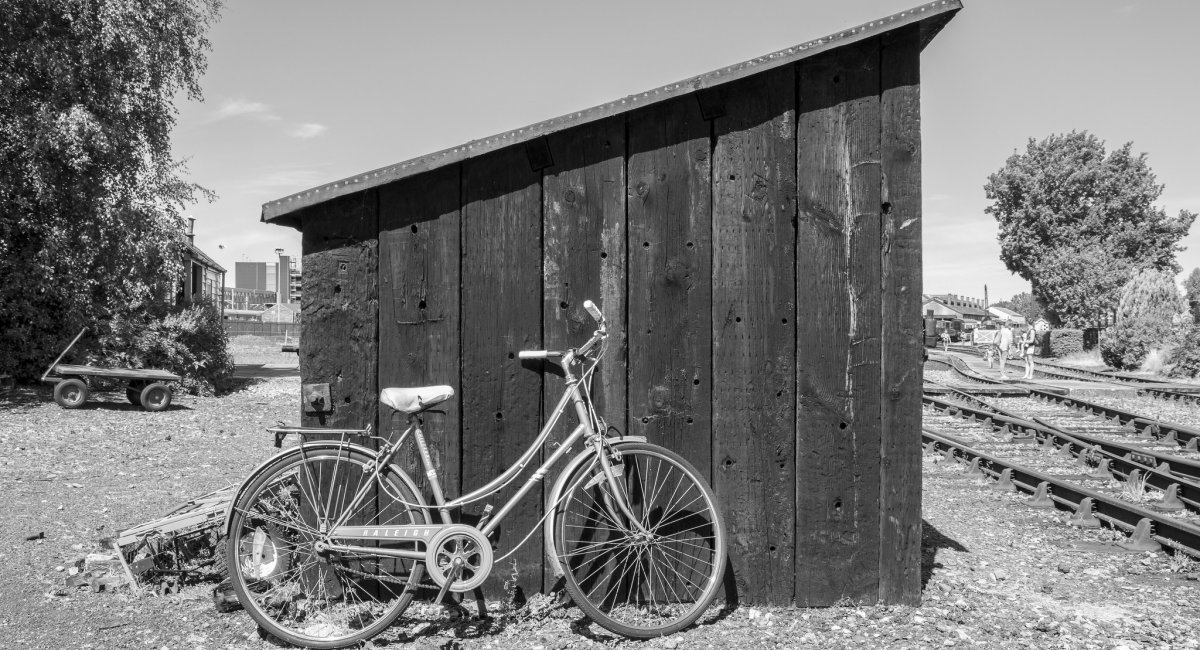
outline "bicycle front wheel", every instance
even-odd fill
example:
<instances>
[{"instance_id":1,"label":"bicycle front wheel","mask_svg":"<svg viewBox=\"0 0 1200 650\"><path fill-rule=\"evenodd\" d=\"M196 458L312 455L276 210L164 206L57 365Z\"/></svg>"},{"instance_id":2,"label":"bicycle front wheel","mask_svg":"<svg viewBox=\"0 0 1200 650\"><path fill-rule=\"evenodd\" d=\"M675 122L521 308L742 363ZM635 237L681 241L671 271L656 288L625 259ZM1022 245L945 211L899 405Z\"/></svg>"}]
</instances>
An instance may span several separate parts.
<instances>
[{"instance_id":1,"label":"bicycle front wheel","mask_svg":"<svg viewBox=\"0 0 1200 650\"><path fill-rule=\"evenodd\" d=\"M726 556L725 534L714 493L700 474L688 462L672 452L649 443L627 443L619 446L621 474L616 495L594 462L570 479L564 499L556 511L556 553L563 570L566 589L578 607L592 620L611 631L632 638L645 639L672 633L693 624L713 602L721 585ZM624 500L628 508L622 508L618 500Z\"/></svg>"},{"instance_id":2,"label":"bicycle front wheel","mask_svg":"<svg viewBox=\"0 0 1200 650\"><path fill-rule=\"evenodd\" d=\"M409 606L424 566L415 561L371 555L371 548L384 542L358 542L359 552L344 554L316 548L325 531L345 514L349 525L430 524L426 510L401 504L425 505L408 481L387 467L372 481L375 455L344 447L319 445L298 447L281 454L250 477L233 507L226 553L232 586L244 608L263 629L285 642L309 648L341 648L373 637L390 625ZM388 542L386 547L416 550L416 542ZM366 486L366 496L355 501L355 496Z\"/></svg>"}]
</instances>

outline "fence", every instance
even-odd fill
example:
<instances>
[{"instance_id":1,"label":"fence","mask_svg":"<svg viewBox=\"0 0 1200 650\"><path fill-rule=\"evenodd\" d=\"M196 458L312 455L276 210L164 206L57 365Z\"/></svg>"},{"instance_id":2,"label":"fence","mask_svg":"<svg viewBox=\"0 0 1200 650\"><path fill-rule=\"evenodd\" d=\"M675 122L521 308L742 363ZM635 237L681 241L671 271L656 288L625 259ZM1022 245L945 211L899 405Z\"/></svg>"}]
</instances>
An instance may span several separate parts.
<instances>
[{"instance_id":1,"label":"fence","mask_svg":"<svg viewBox=\"0 0 1200 650\"><path fill-rule=\"evenodd\" d=\"M246 322L226 321L224 324L227 335L231 337L248 335L268 337L286 338L296 340L300 338L303 326L299 323Z\"/></svg>"}]
</instances>

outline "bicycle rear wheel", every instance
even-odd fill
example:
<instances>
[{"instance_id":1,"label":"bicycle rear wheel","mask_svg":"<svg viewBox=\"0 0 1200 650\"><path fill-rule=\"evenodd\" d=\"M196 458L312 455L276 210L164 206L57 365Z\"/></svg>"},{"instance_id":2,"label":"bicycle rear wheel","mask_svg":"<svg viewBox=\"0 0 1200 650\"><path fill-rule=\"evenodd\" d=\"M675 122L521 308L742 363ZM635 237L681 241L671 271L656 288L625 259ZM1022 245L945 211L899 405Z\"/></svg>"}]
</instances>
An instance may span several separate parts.
<instances>
[{"instance_id":1,"label":"bicycle rear wheel","mask_svg":"<svg viewBox=\"0 0 1200 650\"><path fill-rule=\"evenodd\" d=\"M621 510L595 462L569 481L562 504L556 510L556 554L564 572L565 587L578 607L594 621L612 632L640 640L672 633L693 624L713 602L721 585L726 555L725 534L715 496L703 478L687 461L670 451L649 443L628 443L619 446L623 474L617 481L631 512L646 532L642 532Z\"/></svg>"},{"instance_id":2,"label":"bicycle rear wheel","mask_svg":"<svg viewBox=\"0 0 1200 650\"><path fill-rule=\"evenodd\" d=\"M409 560L370 556L369 545L385 543L360 542L365 554L318 552L314 547L328 527L351 507L351 500L371 478L375 455L334 445L306 445L284 452L251 476L233 507L227 556L231 582L241 604L263 629L287 643L312 648L341 648L371 638L386 628L407 608L423 572L423 564ZM386 468L372 484L371 495L354 506L348 525L430 524L426 510L401 506L401 502L425 504L403 476ZM387 547L416 550L416 542L387 541Z\"/></svg>"}]
</instances>

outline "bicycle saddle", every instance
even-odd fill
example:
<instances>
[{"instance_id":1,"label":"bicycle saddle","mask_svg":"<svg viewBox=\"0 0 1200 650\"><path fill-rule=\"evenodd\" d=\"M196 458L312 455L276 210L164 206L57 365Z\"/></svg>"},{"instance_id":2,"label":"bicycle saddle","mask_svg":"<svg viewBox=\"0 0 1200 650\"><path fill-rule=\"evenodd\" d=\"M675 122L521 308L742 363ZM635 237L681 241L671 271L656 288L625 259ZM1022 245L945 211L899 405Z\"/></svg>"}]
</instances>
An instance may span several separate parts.
<instances>
[{"instance_id":1,"label":"bicycle saddle","mask_svg":"<svg viewBox=\"0 0 1200 650\"><path fill-rule=\"evenodd\" d=\"M401 388L397 387L385 388L380 392L380 401L395 410L407 414L415 413L447 400L454 396L454 390L451 386L440 385L436 386Z\"/></svg>"}]
</instances>

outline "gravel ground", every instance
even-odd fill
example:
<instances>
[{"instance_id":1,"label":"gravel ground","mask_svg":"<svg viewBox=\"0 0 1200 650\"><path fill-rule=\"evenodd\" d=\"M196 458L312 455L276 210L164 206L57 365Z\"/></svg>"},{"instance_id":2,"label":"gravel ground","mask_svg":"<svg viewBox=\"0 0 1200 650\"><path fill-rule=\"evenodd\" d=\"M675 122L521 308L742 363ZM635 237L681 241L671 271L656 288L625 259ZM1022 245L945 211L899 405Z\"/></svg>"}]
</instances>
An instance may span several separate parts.
<instances>
[{"instance_id":1,"label":"gravel ground","mask_svg":"<svg viewBox=\"0 0 1200 650\"><path fill-rule=\"evenodd\" d=\"M818 609L747 607L714 615L688 631L646 643L628 642L581 622L577 610L554 607L550 599L535 596L525 609L504 612L486 628L442 623L437 608L416 607L376 647L445 648L554 648L616 646L638 648L925 648L929 647L1050 648L1196 648L1193 605L1200 596L1197 566L1165 555L1117 552L1112 531L1083 531L1063 525L1063 514L1030 509L1017 494L998 494L931 455L925 459L924 603L919 607L837 607ZM0 646L25 648L273 648L244 613L218 614L209 599L212 584L193 584L176 595L143 597L62 589L65 573L56 569L97 548L97 539L162 515L193 497L239 480L273 451L264 426L295 419L298 378L243 381L238 390L213 398L182 397L170 410L154 414L132 408L115 392L82 409L69 411L54 405L46 388L20 389L0 396L0 483L5 499L0 559ZM24 537L42 532L45 539L27 541Z\"/></svg>"}]
</instances>

